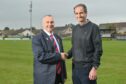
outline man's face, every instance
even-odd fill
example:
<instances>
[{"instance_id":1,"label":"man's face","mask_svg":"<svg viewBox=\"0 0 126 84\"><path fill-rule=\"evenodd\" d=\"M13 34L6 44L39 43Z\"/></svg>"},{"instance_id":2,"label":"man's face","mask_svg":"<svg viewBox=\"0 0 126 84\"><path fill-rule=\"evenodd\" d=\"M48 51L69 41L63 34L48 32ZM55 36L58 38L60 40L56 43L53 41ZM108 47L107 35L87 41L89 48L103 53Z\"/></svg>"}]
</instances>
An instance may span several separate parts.
<instances>
[{"instance_id":1,"label":"man's face","mask_svg":"<svg viewBox=\"0 0 126 84\"><path fill-rule=\"evenodd\" d=\"M83 8L84 7L79 6L80 7L76 7L74 11L75 15L76 18L79 23L82 23L86 21L87 13L86 14Z\"/></svg>"},{"instance_id":2,"label":"man's face","mask_svg":"<svg viewBox=\"0 0 126 84\"><path fill-rule=\"evenodd\" d=\"M43 19L43 26L46 31L51 32L53 31L54 27L54 20L52 16L45 16Z\"/></svg>"}]
</instances>

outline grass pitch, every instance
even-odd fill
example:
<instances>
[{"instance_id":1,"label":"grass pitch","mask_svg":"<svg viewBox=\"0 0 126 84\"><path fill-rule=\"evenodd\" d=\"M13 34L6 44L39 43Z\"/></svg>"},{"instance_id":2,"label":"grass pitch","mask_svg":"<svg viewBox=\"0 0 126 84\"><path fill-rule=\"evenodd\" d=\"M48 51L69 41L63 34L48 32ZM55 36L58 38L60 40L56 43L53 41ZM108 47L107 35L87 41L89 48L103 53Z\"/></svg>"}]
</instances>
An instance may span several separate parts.
<instances>
[{"instance_id":1,"label":"grass pitch","mask_svg":"<svg viewBox=\"0 0 126 84\"><path fill-rule=\"evenodd\" d=\"M8 41L2 40L4 41L0 41L0 84L33 84L33 57L32 52L31 41ZM98 84L126 84L126 41L103 41L103 50L104 52L101 61L101 65L99 69L98 70ZM72 84L71 75L71 60L67 60L66 63L67 67L67 71L68 79L66 80L66 84ZM71 45L71 44L70 40L66 39L67 40L63 40L64 47L65 51L68 51L70 49Z\"/></svg>"}]
</instances>

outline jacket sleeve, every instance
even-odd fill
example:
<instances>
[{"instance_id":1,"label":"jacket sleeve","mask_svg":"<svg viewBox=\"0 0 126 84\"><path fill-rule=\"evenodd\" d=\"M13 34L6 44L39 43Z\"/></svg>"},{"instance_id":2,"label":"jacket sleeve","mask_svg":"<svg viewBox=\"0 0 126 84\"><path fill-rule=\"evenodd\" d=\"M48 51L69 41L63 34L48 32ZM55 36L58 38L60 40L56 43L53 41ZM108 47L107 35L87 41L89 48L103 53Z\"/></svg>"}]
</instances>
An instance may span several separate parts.
<instances>
[{"instance_id":1,"label":"jacket sleeve","mask_svg":"<svg viewBox=\"0 0 126 84\"><path fill-rule=\"evenodd\" d=\"M59 59L60 61L61 59L61 54L59 53L53 52L55 53L53 53L49 51L45 51L43 45L41 44L41 40L40 40L36 37L35 36L32 40L32 47L35 60L36 58L39 62L47 64L52 63L57 63Z\"/></svg>"},{"instance_id":2,"label":"jacket sleeve","mask_svg":"<svg viewBox=\"0 0 126 84\"><path fill-rule=\"evenodd\" d=\"M63 43L61 38L59 36L61 48L61 52L64 52Z\"/></svg>"},{"instance_id":3,"label":"jacket sleeve","mask_svg":"<svg viewBox=\"0 0 126 84\"><path fill-rule=\"evenodd\" d=\"M94 49L93 60L93 65L94 67L98 67L100 64L100 59L102 55L103 50L102 49L102 41L99 28L96 24L93 28L92 35L93 45Z\"/></svg>"},{"instance_id":4,"label":"jacket sleeve","mask_svg":"<svg viewBox=\"0 0 126 84\"><path fill-rule=\"evenodd\" d=\"M71 42L72 46L70 50L69 49L67 53L68 55L68 59L72 58L73 54L72 55L73 43L73 37L72 35ZM73 25L72 29L72 33L73 33L75 25L74 27Z\"/></svg>"},{"instance_id":5,"label":"jacket sleeve","mask_svg":"<svg viewBox=\"0 0 126 84\"><path fill-rule=\"evenodd\" d=\"M67 52L68 54L68 58L69 60L72 56L72 48Z\"/></svg>"}]
</instances>

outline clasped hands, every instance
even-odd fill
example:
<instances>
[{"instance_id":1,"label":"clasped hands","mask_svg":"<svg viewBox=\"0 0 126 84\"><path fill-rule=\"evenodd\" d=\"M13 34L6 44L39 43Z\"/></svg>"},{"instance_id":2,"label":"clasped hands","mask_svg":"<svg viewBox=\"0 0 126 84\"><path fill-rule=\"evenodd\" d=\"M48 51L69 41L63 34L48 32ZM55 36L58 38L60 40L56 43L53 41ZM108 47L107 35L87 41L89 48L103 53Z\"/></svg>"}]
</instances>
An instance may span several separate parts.
<instances>
[{"instance_id":1,"label":"clasped hands","mask_svg":"<svg viewBox=\"0 0 126 84\"><path fill-rule=\"evenodd\" d=\"M68 56L68 54L64 52L61 53L61 58L62 60L66 60Z\"/></svg>"}]
</instances>

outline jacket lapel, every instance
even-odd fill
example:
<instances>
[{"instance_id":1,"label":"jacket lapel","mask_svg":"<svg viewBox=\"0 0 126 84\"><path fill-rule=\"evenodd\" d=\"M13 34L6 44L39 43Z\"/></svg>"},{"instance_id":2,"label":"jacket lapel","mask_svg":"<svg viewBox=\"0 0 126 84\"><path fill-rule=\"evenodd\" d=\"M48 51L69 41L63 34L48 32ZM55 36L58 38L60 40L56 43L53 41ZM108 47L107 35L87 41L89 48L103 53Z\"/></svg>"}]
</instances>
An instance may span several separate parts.
<instances>
[{"instance_id":1,"label":"jacket lapel","mask_svg":"<svg viewBox=\"0 0 126 84\"><path fill-rule=\"evenodd\" d=\"M53 48L53 44L52 41L51 41L49 36L42 30L42 32L41 32L45 41L46 45L49 51L50 50Z\"/></svg>"},{"instance_id":2,"label":"jacket lapel","mask_svg":"<svg viewBox=\"0 0 126 84\"><path fill-rule=\"evenodd\" d=\"M60 40L56 34L54 34L55 37L58 43L60 51L61 51L61 45Z\"/></svg>"}]
</instances>

